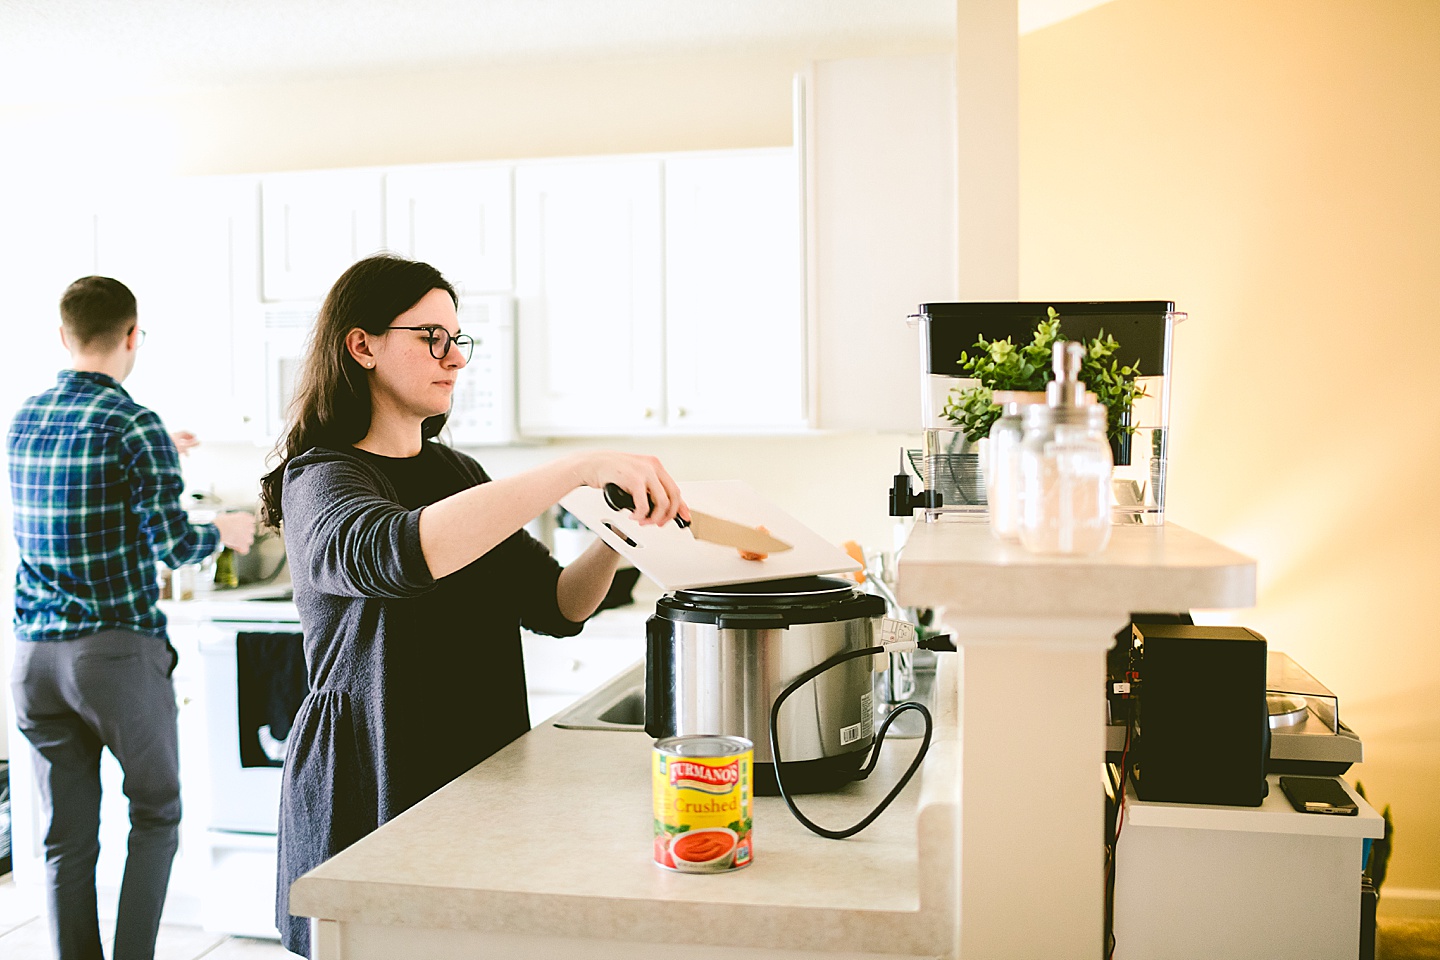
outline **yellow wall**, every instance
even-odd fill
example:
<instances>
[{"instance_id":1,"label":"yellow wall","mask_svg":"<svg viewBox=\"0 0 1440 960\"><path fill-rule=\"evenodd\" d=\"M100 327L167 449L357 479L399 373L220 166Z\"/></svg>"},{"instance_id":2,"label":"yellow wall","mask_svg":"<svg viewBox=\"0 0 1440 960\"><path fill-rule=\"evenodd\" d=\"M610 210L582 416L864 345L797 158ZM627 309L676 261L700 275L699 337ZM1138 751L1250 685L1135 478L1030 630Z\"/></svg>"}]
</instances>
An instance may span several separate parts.
<instances>
[{"instance_id":1,"label":"yellow wall","mask_svg":"<svg viewBox=\"0 0 1440 960\"><path fill-rule=\"evenodd\" d=\"M1433 355L1440 296L1440 4L1432 0L1117 0L1021 40L1021 282L1023 299L1169 298L1190 315L1176 337L1169 518L1257 558L1261 591L1256 609L1206 618L1253 626L1339 694L1342 716L1364 739L1367 761L1353 770L1375 803L1394 805L1395 850L1385 887L1440 892L1440 639L1434 598L1440 590L1440 512L1434 490L1440 471L1440 378Z\"/></svg>"}]
</instances>

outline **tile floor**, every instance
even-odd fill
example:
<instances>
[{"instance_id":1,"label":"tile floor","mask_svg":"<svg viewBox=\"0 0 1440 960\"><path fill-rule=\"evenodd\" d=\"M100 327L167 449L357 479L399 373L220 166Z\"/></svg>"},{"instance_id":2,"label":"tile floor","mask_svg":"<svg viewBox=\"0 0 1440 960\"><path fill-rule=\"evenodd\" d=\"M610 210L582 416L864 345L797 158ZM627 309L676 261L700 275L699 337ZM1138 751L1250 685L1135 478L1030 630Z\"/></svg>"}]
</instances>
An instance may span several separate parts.
<instances>
[{"instance_id":1,"label":"tile floor","mask_svg":"<svg viewBox=\"0 0 1440 960\"><path fill-rule=\"evenodd\" d=\"M296 956L283 949L276 941L225 936L186 926L162 925L157 942L156 960L294 960ZM47 925L36 906L20 894L8 874L0 878L0 956L8 960L53 960ZM112 932L103 920L101 926L107 955Z\"/></svg>"}]
</instances>

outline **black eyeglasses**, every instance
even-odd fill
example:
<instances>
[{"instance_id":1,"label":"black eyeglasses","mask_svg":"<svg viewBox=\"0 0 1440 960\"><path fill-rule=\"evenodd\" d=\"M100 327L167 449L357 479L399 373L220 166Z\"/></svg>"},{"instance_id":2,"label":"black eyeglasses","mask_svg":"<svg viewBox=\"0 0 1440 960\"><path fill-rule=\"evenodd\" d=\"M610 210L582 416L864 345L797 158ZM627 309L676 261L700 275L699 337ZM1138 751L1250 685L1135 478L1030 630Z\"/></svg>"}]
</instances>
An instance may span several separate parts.
<instances>
[{"instance_id":1,"label":"black eyeglasses","mask_svg":"<svg viewBox=\"0 0 1440 960\"><path fill-rule=\"evenodd\" d=\"M425 326L390 326L389 330L406 330L423 332L433 359L442 360L447 356L452 344L458 349L466 362L470 360L474 345L474 338L467 334L460 334L452 336L446 328L436 325Z\"/></svg>"}]
</instances>

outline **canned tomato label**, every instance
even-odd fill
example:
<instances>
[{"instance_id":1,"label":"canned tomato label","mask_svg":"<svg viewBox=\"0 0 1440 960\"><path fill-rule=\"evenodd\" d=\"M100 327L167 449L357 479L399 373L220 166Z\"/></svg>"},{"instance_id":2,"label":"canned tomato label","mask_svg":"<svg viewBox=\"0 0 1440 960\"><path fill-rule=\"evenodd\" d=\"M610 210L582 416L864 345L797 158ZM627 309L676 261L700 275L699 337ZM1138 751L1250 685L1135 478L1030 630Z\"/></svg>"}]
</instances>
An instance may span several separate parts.
<instances>
[{"instance_id":1,"label":"canned tomato label","mask_svg":"<svg viewBox=\"0 0 1440 960\"><path fill-rule=\"evenodd\" d=\"M746 738L721 736L692 735L660 739L654 746L652 765L654 832L653 854L656 864L682 872L719 873L749 865L753 857L752 822L753 775L753 744Z\"/></svg>"}]
</instances>

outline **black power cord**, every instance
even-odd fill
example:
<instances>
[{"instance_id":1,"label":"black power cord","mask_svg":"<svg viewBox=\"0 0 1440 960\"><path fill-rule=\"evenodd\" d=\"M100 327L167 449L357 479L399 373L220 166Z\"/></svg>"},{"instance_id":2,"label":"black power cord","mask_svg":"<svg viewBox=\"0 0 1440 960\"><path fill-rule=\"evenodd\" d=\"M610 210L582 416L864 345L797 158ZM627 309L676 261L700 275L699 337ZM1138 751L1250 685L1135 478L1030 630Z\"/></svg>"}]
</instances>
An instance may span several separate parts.
<instances>
[{"instance_id":1,"label":"black power cord","mask_svg":"<svg viewBox=\"0 0 1440 960\"><path fill-rule=\"evenodd\" d=\"M798 675L776 698L770 711L769 739L779 793L791 812L800 823L817 835L831 839L846 839L856 834L872 823L891 803L905 787L918 769L928 750L933 732L933 719L927 708L918 702L908 701L895 706L877 730L870 758L856 779L865 780L876 767L886 730L898 715L907 710L918 711L924 719L925 730L920 748L912 763L886 797L863 819L847 829L832 830L814 823L800 811L784 786L781 774L782 760L779 747L778 724L781 706L787 698L802 686L833 667L856 658L884 653L902 652L916 647L954 650L948 643L948 638L938 637L930 641L875 646L837 654Z\"/></svg>"}]
</instances>

